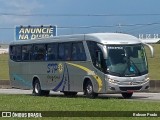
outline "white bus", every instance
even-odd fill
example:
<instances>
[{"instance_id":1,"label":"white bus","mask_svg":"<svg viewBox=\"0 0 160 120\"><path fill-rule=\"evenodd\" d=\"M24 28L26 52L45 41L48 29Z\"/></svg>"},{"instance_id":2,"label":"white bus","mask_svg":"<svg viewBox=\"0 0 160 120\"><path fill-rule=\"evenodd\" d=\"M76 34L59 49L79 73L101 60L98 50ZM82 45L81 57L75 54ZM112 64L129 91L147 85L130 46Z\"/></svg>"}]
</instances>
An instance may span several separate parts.
<instances>
[{"instance_id":1,"label":"white bus","mask_svg":"<svg viewBox=\"0 0 160 120\"><path fill-rule=\"evenodd\" d=\"M144 45L139 39L133 36L125 34L117 33L93 33L91 34L70 35L34 40L21 40L12 42L9 47L9 53L10 57L9 62L9 69L11 84L13 87L27 89L33 89L33 95L41 96L42 95L49 95L50 90L56 91L60 91L64 93L64 95L71 95L73 96L77 94L77 92L84 92L85 95L90 98L95 98L98 94L117 93L121 93L124 98L130 98L134 91L147 91L149 88L148 65ZM153 48L149 45L145 44L150 48L150 49L153 56Z\"/></svg>"}]
</instances>

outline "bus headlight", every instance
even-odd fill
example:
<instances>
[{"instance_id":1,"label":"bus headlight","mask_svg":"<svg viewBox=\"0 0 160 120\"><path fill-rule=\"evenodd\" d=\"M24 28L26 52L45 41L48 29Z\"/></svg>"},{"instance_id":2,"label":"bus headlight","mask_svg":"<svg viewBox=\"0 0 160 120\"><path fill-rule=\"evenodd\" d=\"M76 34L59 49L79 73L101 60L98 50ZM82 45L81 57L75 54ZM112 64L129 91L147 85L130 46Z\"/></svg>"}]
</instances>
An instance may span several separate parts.
<instances>
[{"instance_id":1,"label":"bus headlight","mask_svg":"<svg viewBox=\"0 0 160 120\"><path fill-rule=\"evenodd\" d=\"M119 83L119 81L118 80L110 79L109 77L109 82L112 83Z\"/></svg>"}]
</instances>

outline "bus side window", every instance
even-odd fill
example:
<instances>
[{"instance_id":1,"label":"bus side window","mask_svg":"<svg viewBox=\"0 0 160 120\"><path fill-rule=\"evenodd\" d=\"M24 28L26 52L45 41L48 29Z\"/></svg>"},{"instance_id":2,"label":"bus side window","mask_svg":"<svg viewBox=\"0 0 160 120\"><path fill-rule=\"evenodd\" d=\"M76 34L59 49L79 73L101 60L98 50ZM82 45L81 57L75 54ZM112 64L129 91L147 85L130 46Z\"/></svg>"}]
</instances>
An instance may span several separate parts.
<instances>
[{"instance_id":1,"label":"bus side window","mask_svg":"<svg viewBox=\"0 0 160 120\"><path fill-rule=\"evenodd\" d=\"M100 70L103 71L103 67L106 65L104 65L103 54L101 50L97 44L98 43L94 42L88 41L87 43L90 53L90 54L92 61L93 65Z\"/></svg>"},{"instance_id":2,"label":"bus side window","mask_svg":"<svg viewBox=\"0 0 160 120\"><path fill-rule=\"evenodd\" d=\"M17 46L10 46L10 59L14 61L21 61L21 46L19 46L15 45Z\"/></svg>"},{"instance_id":3,"label":"bus side window","mask_svg":"<svg viewBox=\"0 0 160 120\"><path fill-rule=\"evenodd\" d=\"M17 61L21 61L22 56L21 51L21 46L16 46L16 59Z\"/></svg>"},{"instance_id":4,"label":"bus side window","mask_svg":"<svg viewBox=\"0 0 160 120\"><path fill-rule=\"evenodd\" d=\"M65 43L65 51L64 60L68 61L71 60L71 43Z\"/></svg>"},{"instance_id":5,"label":"bus side window","mask_svg":"<svg viewBox=\"0 0 160 120\"><path fill-rule=\"evenodd\" d=\"M16 47L14 46L10 46L10 59L15 61L16 59Z\"/></svg>"},{"instance_id":6,"label":"bus side window","mask_svg":"<svg viewBox=\"0 0 160 120\"><path fill-rule=\"evenodd\" d=\"M27 61L31 59L31 52L32 46L30 45L24 45L26 46L22 46L22 60Z\"/></svg>"},{"instance_id":7,"label":"bus side window","mask_svg":"<svg viewBox=\"0 0 160 120\"><path fill-rule=\"evenodd\" d=\"M60 60L64 60L64 44L59 44L58 47L58 59Z\"/></svg>"},{"instance_id":8,"label":"bus side window","mask_svg":"<svg viewBox=\"0 0 160 120\"><path fill-rule=\"evenodd\" d=\"M48 44L47 47L47 59L48 61L53 60L57 60L57 44L55 43L51 44Z\"/></svg>"},{"instance_id":9,"label":"bus side window","mask_svg":"<svg viewBox=\"0 0 160 120\"><path fill-rule=\"evenodd\" d=\"M46 56L46 49L45 45L35 45L34 48L33 56L33 60L42 61L44 61Z\"/></svg>"},{"instance_id":10,"label":"bus side window","mask_svg":"<svg viewBox=\"0 0 160 120\"><path fill-rule=\"evenodd\" d=\"M81 42L77 42L79 43L73 43L72 46L72 60L75 61L73 60L80 61L85 61L86 59L86 55L84 50L83 43Z\"/></svg>"},{"instance_id":11,"label":"bus side window","mask_svg":"<svg viewBox=\"0 0 160 120\"><path fill-rule=\"evenodd\" d=\"M96 53L95 55L96 51L96 45L95 44L97 43L89 41L87 43L89 50L92 61L94 66L96 66Z\"/></svg>"},{"instance_id":12,"label":"bus side window","mask_svg":"<svg viewBox=\"0 0 160 120\"><path fill-rule=\"evenodd\" d=\"M63 61L67 61L71 60L71 43L60 43L58 49L58 59Z\"/></svg>"}]
</instances>

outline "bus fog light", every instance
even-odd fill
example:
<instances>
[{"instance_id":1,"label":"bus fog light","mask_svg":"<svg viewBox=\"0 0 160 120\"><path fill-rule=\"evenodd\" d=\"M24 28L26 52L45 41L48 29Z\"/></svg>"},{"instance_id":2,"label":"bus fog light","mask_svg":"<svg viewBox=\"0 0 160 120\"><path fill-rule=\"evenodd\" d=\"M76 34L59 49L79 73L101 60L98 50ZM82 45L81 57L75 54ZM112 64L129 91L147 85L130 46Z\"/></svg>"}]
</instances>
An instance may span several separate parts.
<instances>
[{"instance_id":1,"label":"bus fog light","mask_svg":"<svg viewBox=\"0 0 160 120\"><path fill-rule=\"evenodd\" d=\"M110 87L110 90L115 90L115 88L114 87Z\"/></svg>"}]
</instances>

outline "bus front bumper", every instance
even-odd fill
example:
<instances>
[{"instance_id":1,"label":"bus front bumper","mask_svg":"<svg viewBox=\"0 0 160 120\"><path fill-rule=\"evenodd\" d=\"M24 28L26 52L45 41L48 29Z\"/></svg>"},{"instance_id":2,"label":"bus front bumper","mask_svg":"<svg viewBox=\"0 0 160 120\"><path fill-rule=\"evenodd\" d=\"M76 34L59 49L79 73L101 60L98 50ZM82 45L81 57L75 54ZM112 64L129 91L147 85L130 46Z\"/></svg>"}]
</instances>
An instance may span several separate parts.
<instances>
[{"instance_id":1,"label":"bus front bumper","mask_svg":"<svg viewBox=\"0 0 160 120\"><path fill-rule=\"evenodd\" d=\"M134 92L139 91L144 92L149 90L149 81L147 81L141 84L136 84L135 86L134 82L127 82L128 84L129 85L125 84L120 84L112 83L108 82L107 91L107 93L115 93L130 92Z\"/></svg>"}]
</instances>

